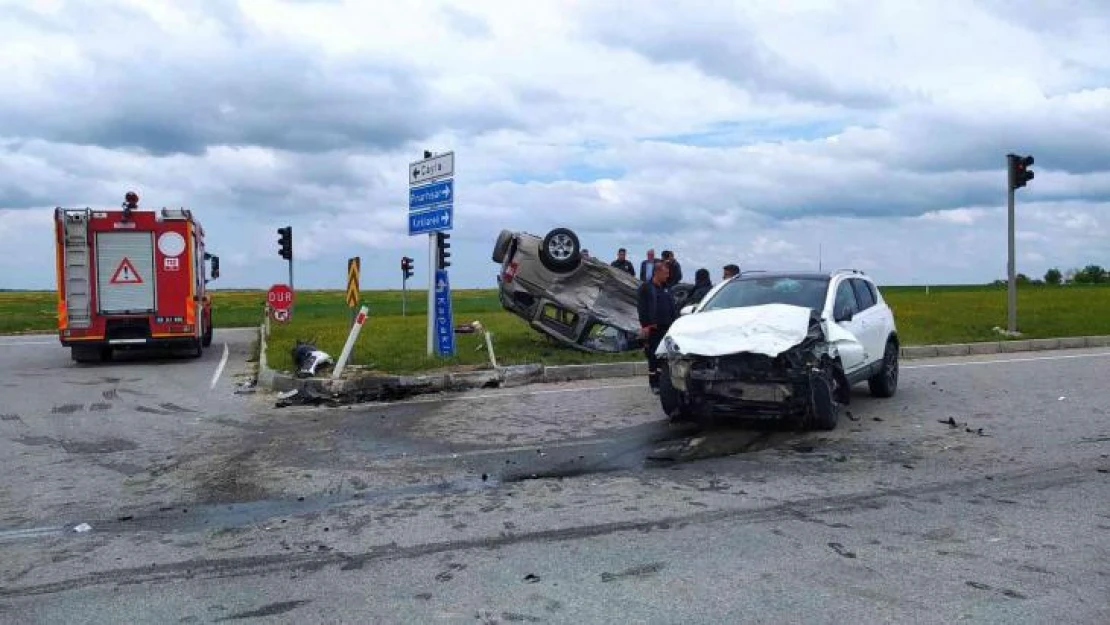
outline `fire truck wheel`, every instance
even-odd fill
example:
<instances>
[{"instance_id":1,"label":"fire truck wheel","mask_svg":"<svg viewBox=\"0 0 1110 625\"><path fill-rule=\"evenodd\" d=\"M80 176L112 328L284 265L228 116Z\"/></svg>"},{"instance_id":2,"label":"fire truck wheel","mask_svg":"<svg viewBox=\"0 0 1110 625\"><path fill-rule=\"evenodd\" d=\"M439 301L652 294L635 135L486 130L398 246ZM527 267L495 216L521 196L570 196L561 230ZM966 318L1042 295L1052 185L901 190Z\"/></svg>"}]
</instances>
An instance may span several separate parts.
<instances>
[{"instance_id":1,"label":"fire truck wheel","mask_svg":"<svg viewBox=\"0 0 1110 625\"><path fill-rule=\"evenodd\" d=\"M75 362L82 363L92 363L99 362L103 359L104 353L100 348L89 346L73 346L71 349L71 357Z\"/></svg>"},{"instance_id":2,"label":"fire truck wheel","mask_svg":"<svg viewBox=\"0 0 1110 625\"><path fill-rule=\"evenodd\" d=\"M213 329L209 318L206 322L204 333L203 332L202 344L205 348L211 346L213 339Z\"/></svg>"}]
</instances>

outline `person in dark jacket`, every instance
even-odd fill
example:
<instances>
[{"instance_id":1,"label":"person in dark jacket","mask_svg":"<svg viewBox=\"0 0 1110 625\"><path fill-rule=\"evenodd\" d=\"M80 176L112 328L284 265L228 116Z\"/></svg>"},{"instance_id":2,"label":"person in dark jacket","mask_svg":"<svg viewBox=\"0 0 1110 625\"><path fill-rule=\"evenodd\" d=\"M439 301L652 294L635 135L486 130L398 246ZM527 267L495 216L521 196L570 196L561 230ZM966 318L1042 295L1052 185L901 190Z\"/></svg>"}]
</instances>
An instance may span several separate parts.
<instances>
[{"instance_id":1,"label":"person in dark jacket","mask_svg":"<svg viewBox=\"0 0 1110 625\"><path fill-rule=\"evenodd\" d=\"M638 312L641 329L638 337L643 341L649 372L649 386L655 394L659 393L659 377L658 360L655 353L667 331L678 316L677 305L667 284L669 277L669 265L661 260L655 262L651 281L642 283L638 290Z\"/></svg>"},{"instance_id":2,"label":"person in dark jacket","mask_svg":"<svg viewBox=\"0 0 1110 625\"><path fill-rule=\"evenodd\" d=\"M654 249L648 249L646 253L646 260L641 261L640 268L639 279L643 282L649 282L651 279L654 266L656 261Z\"/></svg>"},{"instance_id":3,"label":"person in dark jacket","mask_svg":"<svg viewBox=\"0 0 1110 625\"><path fill-rule=\"evenodd\" d=\"M733 277L740 274L740 269L738 265L734 264L728 264L723 267L723 271L722 280L728 280Z\"/></svg>"},{"instance_id":4,"label":"person in dark jacket","mask_svg":"<svg viewBox=\"0 0 1110 625\"><path fill-rule=\"evenodd\" d=\"M713 287L711 280L709 271L704 268L699 268L695 274L695 283L688 300L686 304L698 304Z\"/></svg>"},{"instance_id":5,"label":"person in dark jacket","mask_svg":"<svg viewBox=\"0 0 1110 625\"><path fill-rule=\"evenodd\" d=\"M681 266L675 257L673 251L667 250L662 252L662 260L668 264L670 277L667 283L667 287L672 287L681 282L683 276Z\"/></svg>"},{"instance_id":6,"label":"person in dark jacket","mask_svg":"<svg viewBox=\"0 0 1110 625\"><path fill-rule=\"evenodd\" d=\"M620 248L618 251L618 258L612 262L611 266L622 270L635 277L635 270L631 262L626 257L627 252L625 248Z\"/></svg>"}]
</instances>

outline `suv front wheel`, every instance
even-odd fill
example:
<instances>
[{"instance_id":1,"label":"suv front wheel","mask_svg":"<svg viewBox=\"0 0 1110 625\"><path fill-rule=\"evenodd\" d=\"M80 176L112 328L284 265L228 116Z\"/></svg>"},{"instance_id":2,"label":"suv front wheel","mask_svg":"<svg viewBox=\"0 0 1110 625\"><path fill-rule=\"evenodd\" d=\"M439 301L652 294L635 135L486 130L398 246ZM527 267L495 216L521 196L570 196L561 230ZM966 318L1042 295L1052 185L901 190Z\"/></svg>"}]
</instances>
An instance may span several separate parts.
<instances>
[{"instance_id":1,"label":"suv front wheel","mask_svg":"<svg viewBox=\"0 0 1110 625\"><path fill-rule=\"evenodd\" d=\"M869 390L874 397L889 398L894 396L897 390L899 370L899 351L897 343L893 339L889 339L885 347L882 368L876 375L869 379Z\"/></svg>"}]
</instances>

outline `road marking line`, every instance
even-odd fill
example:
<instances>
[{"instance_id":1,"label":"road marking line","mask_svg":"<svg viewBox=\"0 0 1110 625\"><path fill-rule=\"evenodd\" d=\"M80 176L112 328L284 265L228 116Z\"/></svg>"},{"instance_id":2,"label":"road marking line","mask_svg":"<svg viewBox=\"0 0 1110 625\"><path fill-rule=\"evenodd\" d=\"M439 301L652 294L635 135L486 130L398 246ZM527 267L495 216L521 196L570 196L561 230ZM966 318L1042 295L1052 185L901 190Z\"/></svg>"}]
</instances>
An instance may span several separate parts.
<instances>
[{"instance_id":1,"label":"road marking line","mask_svg":"<svg viewBox=\"0 0 1110 625\"><path fill-rule=\"evenodd\" d=\"M1034 357L1018 358L996 359L979 361L961 362L957 362L903 366L900 368L908 370L917 369L955 367L981 365L1014 363L1076 359L1110 357L1110 352L1098 352L1100 353Z\"/></svg>"},{"instance_id":2,"label":"road marking line","mask_svg":"<svg viewBox=\"0 0 1110 625\"><path fill-rule=\"evenodd\" d=\"M41 537L50 535L63 533L66 527L40 527L38 528L29 528L25 529L0 531L0 542Z\"/></svg>"},{"instance_id":3,"label":"road marking line","mask_svg":"<svg viewBox=\"0 0 1110 625\"><path fill-rule=\"evenodd\" d=\"M226 341L223 345L223 353L220 361L211 379L210 385L210 389L214 389L227 363L229 356L229 349Z\"/></svg>"},{"instance_id":4,"label":"road marking line","mask_svg":"<svg viewBox=\"0 0 1110 625\"><path fill-rule=\"evenodd\" d=\"M55 344L55 341L20 341L16 342L0 342L0 346L12 346L35 345L46 345Z\"/></svg>"}]
</instances>

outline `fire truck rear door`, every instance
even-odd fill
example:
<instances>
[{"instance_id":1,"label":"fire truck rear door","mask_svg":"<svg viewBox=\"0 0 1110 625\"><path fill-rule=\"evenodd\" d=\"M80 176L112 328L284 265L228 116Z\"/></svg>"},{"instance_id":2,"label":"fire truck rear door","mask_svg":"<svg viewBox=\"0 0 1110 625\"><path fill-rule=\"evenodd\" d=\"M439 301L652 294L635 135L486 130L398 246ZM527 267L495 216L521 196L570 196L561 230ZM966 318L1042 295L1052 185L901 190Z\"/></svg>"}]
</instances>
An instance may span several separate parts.
<instances>
[{"instance_id":1,"label":"fire truck rear door","mask_svg":"<svg viewBox=\"0 0 1110 625\"><path fill-rule=\"evenodd\" d=\"M97 293L98 309L101 314L111 314L130 313L141 314L153 312L155 307L155 286L153 232L101 232L96 234L97 280Z\"/></svg>"}]
</instances>

